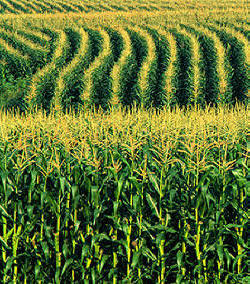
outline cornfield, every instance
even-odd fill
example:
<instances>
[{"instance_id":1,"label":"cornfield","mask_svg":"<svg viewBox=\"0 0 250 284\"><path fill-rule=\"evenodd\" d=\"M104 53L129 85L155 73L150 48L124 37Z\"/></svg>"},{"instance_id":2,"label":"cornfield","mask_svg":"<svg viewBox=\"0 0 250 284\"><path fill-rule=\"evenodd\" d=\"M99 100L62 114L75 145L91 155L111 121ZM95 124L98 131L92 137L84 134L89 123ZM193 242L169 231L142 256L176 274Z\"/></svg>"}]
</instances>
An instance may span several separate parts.
<instances>
[{"instance_id":1,"label":"cornfield","mask_svg":"<svg viewBox=\"0 0 250 284\"><path fill-rule=\"evenodd\" d=\"M241 0L208 1L138 0L134 1L60 0L0 0L0 283L249 283L247 260L247 240L248 114L247 102L249 91L249 43L248 2Z\"/></svg>"},{"instance_id":2,"label":"cornfield","mask_svg":"<svg viewBox=\"0 0 250 284\"><path fill-rule=\"evenodd\" d=\"M80 110L95 106L107 109L113 105L153 107L198 106L203 107L208 104L216 106L225 104L246 103L248 95L248 78L249 52L248 48L249 30L243 1L238 1L235 9L231 1L223 6L213 3L190 1L189 5L184 1L170 1L171 10L163 0L158 5L158 10L153 11L154 1L149 1L144 5L152 8L147 12L141 12L139 3L133 3L135 10L125 11L106 11L104 7L100 12L76 12L76 2L81 2L78 6L85 5L85 1L52 1L54 5L48 1L39 1L51 6L51 13L33 13L31 1L29 6L24 3L28 1L6 1L1 1L5 12L0 19L0 84L1 88L0 105L9 109L17 106L22 110L32 110L37 106L45 109L49 112L51 108L64 112L70 108ZM10 12L18 9L20 5L27 13L16 14ZM62 13L67 7L75 13ZM120 6L125 8L128 1L122 1ZM13 7L7 10L7 3L13 3ZM112 5L108 0L105 6Z\"/></svg>"}]
</instances>

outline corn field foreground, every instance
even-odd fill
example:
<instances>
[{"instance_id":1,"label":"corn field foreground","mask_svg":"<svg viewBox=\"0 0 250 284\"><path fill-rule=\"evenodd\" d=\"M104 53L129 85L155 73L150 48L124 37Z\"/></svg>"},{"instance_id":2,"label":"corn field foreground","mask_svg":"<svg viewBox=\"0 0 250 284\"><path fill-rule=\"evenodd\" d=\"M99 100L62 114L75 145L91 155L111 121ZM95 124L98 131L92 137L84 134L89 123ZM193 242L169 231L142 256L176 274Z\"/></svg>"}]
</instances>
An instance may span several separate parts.
<instances>
[{"instance_id":1,"label":"corn field foreground","mask_svg":"<svg viewBox=\"0 0 250 284\"><path fill-rule=\"evenodd\" d=\"M155 282L164 283L247 283L247 206L246 202L247 166L247 109L238 106L232 110L222 107L202 110L196 109L184 111L177 108L171 111L167 108L160 111L137 109L126 111L120 108L115 108L109 112L91 111L70 114L50 113L41 110L34 113L19 114L5 111L0 113L0 248L0 278L2 283L66 283L85 280L94 283L124 281L134 283Z\"/></svg>"},{"instance_id":2,"label":"corn field foreground","mask_svg":"<svg viewBox=\"0 0 250 284\"><path fill-rule=\"evenodd\" d=\"M173 8L154 11L111 11L92 13L26 14L4 13L0 18L0 106L8 109L17 106L23 111L40 106L49 112L51 108L65 112L68 108L85 109L94 105L107 109L111 105L142 105L146 107L182 106L199 105L203 107L207 104L216 105L232 105L237 102L246 103L249 91L249 25L247 16L248 6L242 1L227 1L221 6L212 2L201 1L188 5L183 2L169 1ZM74 6L75 1L64 1L69 5ZM18 0L13 1L1 0L0 2L18 2ZM28 1L21 0L23 6ZM50 1L33 1L41 3Z\"/></svg>"}]
</instances>

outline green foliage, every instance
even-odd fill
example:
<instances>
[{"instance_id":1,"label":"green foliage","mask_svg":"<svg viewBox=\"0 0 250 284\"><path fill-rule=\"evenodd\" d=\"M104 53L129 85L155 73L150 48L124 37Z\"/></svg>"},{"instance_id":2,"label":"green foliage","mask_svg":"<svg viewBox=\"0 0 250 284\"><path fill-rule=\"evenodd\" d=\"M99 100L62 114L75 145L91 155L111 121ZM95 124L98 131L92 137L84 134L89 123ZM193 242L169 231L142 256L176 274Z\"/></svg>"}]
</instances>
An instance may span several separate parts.
<instances>
[{"instance_id":1,"label":"green foliage","mask_svg":"<svg viewBox=\"0 0 250 284\"><path fill-rule=\"evenodd\" d=\"M29 57L29 63L31 70L32 74L33 73L39 68L43 67L45 64L46 53L40 50L35 50L31 48L23 42L20 41L11 36L10 36L6 33L4 33L0 32L0 37L3 39L14 48L18 50L24 55L30 56Z\"/></svg>"},{"instance_id":2,"label":"green foliage","mask_svg":"<svg viewBox=\"0 0 250 284\"><path fill-rule=\"evenodd\" d=\"M188 105L189 103L190 98L192 94L192 80L193 74L190 63L191 58L191 54L189 38L188 38L180 33L179 34L177 29L174 29L170 30L174 35L176 38L176 40L178 48L178 56L179 62L177 77L177 83L176 100L178 105L183 106Z\"/></svg>"},{"instance_id":3,"label":"green foliage","mask_svg":"<svg viewBox=\"0 0 250 284\"><path fill-rule=\"evenodd\" d=\"M68 108L77 109L81 103L80 96L84 88L84 82L82 79L84 75L84 72L87 70L93 59L93 52L91 44L91 43L90 39L87 44L88 46L86 51L85 54L81 54L79 57L79 61L73 67L64 77L65 85L61 95L62 103L64 111Z\"/></svg>"},{"instance_id":4,"label":"green foliage","mask_svg":"<svg viewBox=\"0 0 250 284\"><path fill-rule=\"evenodd\" d=\"M110 103L120 103L125 106L142 104L146 107L151 106L160 108L166 105L172 107L177 105L187 107L195 103L203 107L207 105L227 104L234 105L237 101L247 103L247 94L249 85L247 65L248 59L245 51L247 39L243 35L244 26L236 28L237 23L232 24L230 28L224 30L212 23L199 22L200 26L188 22L180 25L184 29L172 28L169 32L175 37L170 44L166 35L169 29L168 25L159 26L159 30L148 23L136 25L145 31L133 30L133 22L120 18L121 24L129 34L132 48L127 54L123 52L125 46L116 26L102 23L99 27L108 33L111 44L111 54L104 59L100 57L102 62L97 62L101 53L105 56L105 52L102 48L102 38L96 24L91 27L85 23L79 23L79 28L67 23L61 28L53 28L46 26L35 26L31 21L27 20L22 28L15 30L14 25L6 20L1 21L0 42L0 60L4 62L8 71L9 80L20 78L31 82L32 91L31 108L37 104L49 111L56 92L56 82L63 77L65 87L60 92L60 106L64 111L69 108L79 109L93 105L106 109ZM78 55L80 36L77 30L82 26L89 36L89 48L84 57ZM59 32L65 32L67 40L58 45L58 36ZM177 56L171 62L171 50L177 42ZM148 58L148 44L156 48ZM26 94L30 91L28 82L24 87L22 94ZM230 34L230 29L239 31L238 36ZM66 66L71 66L71 72L65 72ZM197 37L197 45L194 45L195 40L192 36ZM57 51L63 53L58 58ZM124 59L119 63L122 53ZM74 60L74 67L69 64ZM193 45L195 46L195 54L192 49ZM118 73L110 73L116 69ZM211 29L211 35L206 29ZM148 33L149 37L145 36L144 32ZM46 35L39 37L39 33ZM153 45L149 39L153 38ZM90 91L86 87L91 85ZM30 40L26 44L25 39ZM14 100L11 105L15 106ZM38 36L35 32L31 31L38 31ZM79 62L75 63L77 57ZM94 67L94 72L90 67ZM186 34L185 29L190 35Z\"/></svg>"},{"instance_id":5,"label":"green foliage","mask_svg":"<svg viewBox=\"0 0 250 284\"><path fill-rule=\"evenodd\" d=\"M113 65L113 55L111 54L112 55L108 56L103 60L101 65L95 71L92 76L93 80L93 87L91 91L92 92L91 97L91 101L94 105L99 106L100 106L104 109L107 109L109 100L111 96L111 83L109 75L110 75L111 69Z\"/></svg>"},{"instance_id":6,"label":"green foliage","mask_svg":"<svg viewBox=\"0 0 250 284\"><path fill-rule=\"evenodd\" d=\"M167 69L169 65L169 61L170 53L169 46L167 40L158 34L156 30L152 29L149 27L147 27L148 32L150 33L154 40L156 47L157 62L156 62L154 67L150 73L154 73L149 75L149 82L150 90L149 99L149 104L152 106L160 108L161 107L166 104L165 100L164 99L164 82L166 78L165 79L164 73Z\"/></svg>"},{"instance_id":7,"label":"green foliage","mask_svg":"<svg viewBox=\"0 0 250 284\"><path fill-rule=\"evenodd\" d=\"M23 99L26 95L29 82L28 78L24 77L22 77L14 78L12 74L11 75L9 71L4 64L0 64L0 108L9 109L18 107L21 111L25 111L25 105L23 101Z\"/></svg>"},{"instance_id":8,"label":"green foliage","mask_svg":"<svg viewBox=\"0 0 250 284\"><path fill-rule=\"evenodd\" d=\"M247 67L245 63L246 61L246 56L244 53L242 45L237 39L224 32L219 32L219 34L224 44L228 48L227 53L229 59L230 65L231 67L232 65L231 74L232 96L232 100L235 104L235 101L243 102L247 100L247 96L249 88L249 80L247 72Z\"/></svg>"},{"instance_id":9,"label":"green foliage","mask_svg":"<svg viewBox=\"0 0 250 284\"><path fill-rule=\"evenodd\" d=\"M66 150L58 141L50 140L49 135L44 135L30 144L30 160L22 157L22 150L12 149L6 144L0 143L0 229L1 233L0 278L4 282L10 282L15 275L15 267L18 267L17 282L59 281L111 281L115 278L119 281L156 281L160 278L167 283L196 282L227 281L241 283L247 272L246 260L247 246L247 224L246 201L247 167L244 161L246 137L242 135L237 141L227 144L227 148L223 147L226 137L216 137L223 143L201 148L198 141L190 153L190 144L184 132L166 152L157 146L161 141L147 139L136 150L136 155L133 155L133 148L121 141L106 148L88 141L91 150L88 157L79 160ZM197 257L197 228L200 236L199 251L201 257ZM243 259L240 272L237 267L239 258ZM201 161L205 162L206 168L201 168ZM196 209L199 217L197 224ZM197 150L200 156L197 162ZM223 241L222 247L218 239ZM43 147L36 152L37 147ZM161 274L164 267L166 272ZM242 228L244 234L239 233Z\"/></svg>"}]
</instances>

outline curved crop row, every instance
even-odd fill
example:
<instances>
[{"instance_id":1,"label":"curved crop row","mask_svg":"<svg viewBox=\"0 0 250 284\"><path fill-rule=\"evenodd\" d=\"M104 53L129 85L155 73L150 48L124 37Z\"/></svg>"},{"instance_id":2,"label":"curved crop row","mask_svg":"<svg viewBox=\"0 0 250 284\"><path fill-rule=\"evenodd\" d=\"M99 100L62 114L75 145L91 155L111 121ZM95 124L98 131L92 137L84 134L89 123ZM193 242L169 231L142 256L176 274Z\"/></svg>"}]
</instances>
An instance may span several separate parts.
<instances>
[{"instance_id":1,"label":"curved crop row","mask_svg":"<svg viewBox=\"0 0 250 284\"><path fill-rule=\"evenodd\" d=\"M205 27L199 28L201 27L195 27L196 31L200 32L201 36L203 39L203 46L205 53L208 56L207 61L210 65L209 71L214 75L214 70L213 65L216 69L216 74L218 78L216 80L215 76L210 78L215 82L210 81L211 85L208 84L208 89L210 88L215 91L216 87L212 88L214 82L215 83L218 85L218 91L213 93L212 95L210 91L211 97L207 97L207 102L218 103L224 103L230 100L231 94L230 71L229 65L226 55L226 51L220 39L215 32ZM206 76L208 79L208 72Z\"/></svg>"},{"instance_id":2,"label":"curved crop row","mask_svg":"<svg viewBox=\"0 0 250 284\"><path fill-rule=\"evenodd\" d=\"M202 60L201 54L200 51L200 47L199 42L197 37L189 33L190 40L191 44L191 66L193 75L192 86L192 97L190 101L191 103L196 105L197 104L204 103L204 98L201 90L202 90L203 81L202 80L202 76L200 68L200 64Z\"/></svg>"},{"instance_id":3,"label":"curved crop row","mask_svg":"<svg viewBox=\"0 0 250 284\"><path fill-rule=\"evenodd\" d=\"M249 44L249 41L247 37L243 34L237 30L231 29L227 28L229 27L224 27L224 29L227 33L232 35L234 37L242 44L242 48L245 56L246 64L249 65L250 65L250 49L248 48Z\"/></svg>"},{"instance_id":4,"label":"curved crop row","mask_svg":"<svg viewBox=\"0 0 250 284\"><path fill-rule=\"evenodd\" d=\"M33 76L30 91L26 98L27 105L31 109L33 109L35 105L41 105L48 110L50 101L54 93L55 87L55 79L58 72L62 68L65 63L68 56L68 52L70 48L70 44L66 34L63 30L58 33L58 38L56 43L56 47L50 64L48 64L43 68L41 69Z\"/></svg>"},{"instance_id":5,"label":"curved crop row","mask_svg":"<svg viewBox=\"0 0 250 284\"><path fill-rule=\"evenodd\" d=\"M227 47L227 54L231 67L231 75L232 95L232 99L233 103L236 100L243 101L247 99L247 95L249 88L249 81L247 73L247 69L248 69L247 65L249 61L248 40L239 32L233 31L232 29L219 26L215 25L216 26L211 26L215 31L221 39L225 47Z\"/></svg>"},{"instance_id":6,"label":"curved crop row","mask_svg":"<svg viewBox=\"0 0 250 284\"><path fill-rule=\"evenodd\" d=\"M52 13L54 11L50 8L52 7L44 2L46 1L39 2L41 1L36 0L32 0L32 3L38 7L40 8L43 13L50 13L48 12Z\"/></svg>"},{"instance_id":7,"label":"curved crop row","mask_svg":"<svg viewBox=\"0 0 250 284\"><path fill-rule=\"evenodd\" d=\"M65 11L59 4L58 6L54 0L53 2L49 0L44 1L46 0L43 0L42 3L44 5L47 7L49 13L65 12Z\"/></svg>"},{"instance_id":8,"label":"curved crop row","mask_svg":"<svg viewBox=\"0 0 250 284\"><path fill-rule=\"evenodd\" d=\"M35 1L23 0L19 0L23 5L27 6L27 7L30 11L32 13L40 13L44 11L40 8L42 7L40 6L35 3L33 2Z\"/></svg>"},{"instance_id":9,"label":"curved crop row","mask_svg":"<svg viewBox=\"0 0 250 284\"><path fill-rule=\"evenodd\" d=\"M1 60L7 63L6 67L9 71L14 77L14 78L23 77L29 74L30 72L30 68L28 63L30 58L26 55L24 55L20 52L7 43L6 41L0 38L0 60Z\"/></svg>"},{"instance_id":10,"label":"curved crop row","mask_svg":"<svg viewBox=\"0 0 250 284\"><path fill-rule=\"evenodd\" d=\"M152 89L150 89L156 87L157 67L157 63L156 48L154 41L151 35L146 31L140 28L133 28L132 31L137 33L139 36L143 38L146 44L144 48L145 49L147 53L140 68L138 76L138 94L140 98L140 103L145 106L149 106L151 104L152 100L152 95L151 97Z\"/></svg>"},{"instance_id":11,"label":"curved crop row","mask_svg":"<svg viewBox=\"0 0 250 284\"><path fill-rule=\"evenodd\" d=\"M66 12L79 12L80 10L75 7L77 6L75 6L71 3L70 3L63 1L56 1L57 5L61 8L59 9L63 9L65 13Z\"/></svg>"},{"instance_id":12,"label":"curved crop row","mask_svg":"<svg viewBox=\"0 0 250 284\"><path fill-rule=\"evenodd\" d=\"M32 11L28 8L27 7L27 6L22 4L20 1L12 0L8 0L8 1L14 8L22 13L29 13Z\"/></svg>"},{"instance_id":13,"label":"curved crop row","mask_svg":"<svg viewBox=\"0 0 250 284\"><path fill-rule=\"evenodd\" d=\"M48 52L49 45L51 40L50 36L38 30L36 30L32 27L24 27L21 29L16 29L9 25L4 24L6 25L3 25L3 29L0 30L8 36L10 36L18 40L28 46L32 49L36 50L36 49L46 53Z\"/></svg>"},{"instance_id":14,"label":"curved crop row","mask_svg":"<svg viewBox=\"0 0 250 284\"><path fill-rule=\"evenodd\" d=\"M0 0L0 5L3 7L4 11L8 11L8 12L16 14L20 13L20 11L14 7L6 0Z\"/></svg>"},{"instance_id":15,"label":"curved crop row","mask_svg":"<svg viewBox=\"0 0 250 284\"><path fill-rule=\"evenodd\" d=\"M112 93L111 104L113 105L117 105L122 99L126 95L126 91L123 87L125 82L123 81L130 77L130 73L131 67L133 60L133 56L132 45L131 40L127 31L121 28L118 29L123 41L123 49L120 57L117 63L115 64L111 73L112 89ZM122 74L127 74L127 76L122 77Z\"/></svg>"},{"instance_id":16,"label":"curved crop row","mask_svg":"<svg viewBox=\"0 0 250 284\"><path fill-rule=\"evenodd\" d=\"M133 61L128 63L127 68L122 70L121 78L125 79L122 87L125 95L122 99L122 103L126 105L130 105L136 102L137 104L141 104L140 92L140 88L138 85L140 70L147 55L148 49L146 39L142 36L137 33L136 28L134 31L132 27L126 29L129 34L132 46L132 55ZM126 74L127 70L129 75L126 79Z\"/></svg>"},{"instance_id":17,"label":"curved crop row","mask_svg":"<svg viewBox=\"0 0 250 284\"><path fill-rule=\"evenodd\" d=\"M18 27L13 24L3 21L0 26L0 36L6 43L6 48L12 47L26 58L27 77L35 74L31 82L31 101L40 104L43 99L47 102L41 103L48 108L52 97L56 94L53 104L64 110L71 106L96 104L105 107L110 103L117 104L130 105L134 103L159 107L164 106L199 104L203 106L207 103L217 104L234 103L238 100L246 102L249 84L247 76L247 71L249 64L248 40L242 32L227 26L219 26L213 23L199 26L191 23L174 27L169 23L163 30L163 26L155 27L149 25L145 27L128 25L123 28L113 25L107 26L103 25L97 30L84 28L88 34L76 28L77 32L73 28L65 30L67 40L65 47L61 46L66 54L61 65L55 68L55 48L55 36L53 30L27 24ZM13 72L15 78L22 73L23 67L15 69L16 65L13 60L8 59L11 64L5 68ZM88 43L85 47L82 36ZM37 81L39 88L34 87ZM80 53L85 54L86 60ZM5 50L5 55L9 52Z\"/></svg>"},{"instance_id":18,"label":"curved crop row","mask_svg":"<svg viewBox=\"0 0 250 284\"><path fill-rule=\"evenodd\" d=\"M86 13L88 12L88 10L85 6L84 8L83 1L79 2L79 1L75 3L72 3L72 4L77 10L81 12Z\"/></svg>"},{"instance_id":19,"label":"curved crop row","mask_svg":"<svg viewBox=\"0 0 250 284\"><path fill-rule=\"evenodd\" d=\"M43 66L44 66L47 55L49 51L49 50L44 49L40 46L38 46L33 42L27 39L16 33L13 33L7 32L1 28L0 33L0 38L4 39L4 40L14 48L19 50L23 55L27 55L30 59L30 64L32 71L33 72L34 72L39 68Z\"/></svg>"},{"instance_id":20,"label":"curved crop row","mask_svg":"<svg viewBox=\"0 0 250 284\"><path fill-rule=\"evenodd\" d=\"M39 45L45 49L47 49L50 45L51 38L48 34L47 36L46 34L30 28L25 28L25 32L24 30L16 30L16 34L17 33L29 40L34 42L34 43Z\"/></svg>"},{"instance_id":21,"label":"curved crop row","mask_svg":"<svg viewBox=\"0 0 250 284\"><path fill-rule=\"evenodd\" d=\"M161 30L160 29L159 34L167 40L169 48L168 65L164 73L163 74L163 104L167 106L168 107L174 104L175 102L175 97L177 85L177 79L176 81L177 76L178 64L178 57L177 44L175 39L173 35L165 30Z\"/></svg>"},{"instance_id":22,"label":"curved crop row","mask_svg":"<svg viewBox=\"0 0 250 284\"><path fill-rule=\"evenodd\" d=\"M68 67L65 67L60 76L62 78L58 81L58 85L56 91L56 95L60 97L62 105L58 107L60 110L72 107L77 108L79 104L83 105L83 101L81 99L81 94L83 93L85 85L85 74L90 66L101 51L101 37L98 31L94 30L88 30L87 28L87 32L79 30L80 37L80 41L79 50L75 57L69 65Z\"/></svg>"},{"instance_id":23,"label":"curved crop row","mask_svg":"<svg viewBox=\"0 0 250 284\"><path fill-rule=\"evenodd\" d=\"M89 105L92 103L104 106L108 103L110 96L111 87L111 83L109 78L109 74L113 63L113 58L110 38L108 33L104 30L98 30L98 31L102 38L102 44L100 53L86 71L83 78L84 84L84 90L80 96L82 101L85 105Z\"/></svg>"},{"instance_id":24,"label":"curved crop row","mask_svg":"<svg viewBox=\"0 0 250 284\"><path fill-rule=\"evenodd\" d=\"M202 60L200 49L200 45L197 36L189 32L188 29L182 29L180 26L178 29L178 34L181 33L184 37L189 39L190 48L189 69L190 70L189 77L190 81L189 85L190 91L190 96L187 103L196 104L194 105L204 103L204 98L202 92L202 82L201 69L200 67Z\"/></svg>"},{"instance_id":25,"label":"curved crop row","mask_svg":"<svg viewBox=\"0 0 250 284\"><path fill-rule=\"evenodd\" d=\"M69 65L64 68L60 73L57 81L57 85L55 91L55 96L53 102L56 111L60 111L64 110L68 107L72 107L75 104L79 103L79 97L82 87L80 83L82 77L85 69L89 66L91 59L91 45L88 33L82 29L78 31L80 38L80 42L78 51Z\"/></svg>"},{"instance_id":26,"label":"curved crop row","mask_svg":"<svg viewBox=\"0 0 250 284\"><path fill-rule=\"evenodd\" d=\"M192 65L192 44L190 39L190 35L184 31L181 31L181 29L174 27L175 28L169 27L169 31L174 35L177 45L178 66L177 79L177 87L176 91L175 98L176 103L182 106L188 105L192 96L193 74Z\"/></svg>"},{"instance_id":27,"label":"curved crop row","mask_svg":"<svg viewBox=\"0 0 250 284\"><path fill-rule=\"evenodd\" d=\"M214 41L207 35L203 33L202 29L195 29L198 27L195 25L181 25L194 38L197 44L196 47L197 60L196 61L197 75L199 72L199 80L197 80L196 89L199 94L198 104L203 105L206 103L211 104L217 103L217 99L219 91L218 86L218 78L216 68L217 57L216 50L214 46ZM195 73L195 67L193 67L194 71ZM198 85L198 81L200 82Z\"/></svg>"},{"instance_id":28,"label":"curved crop row","mask_svg":"<svg viewBox=\"0 0 250 284\"><path fill-rule=\"evenodd\" d=\"M231 28L237 31L238 32L242 33L247 39L248 41L250 38L250 34L249 25L246 23L240 23L234 22L222 21L224 22L219 21L215 21L215 22L217 25L221 25L227 28Z\"/></svg>"},{"instance_id":29,"label":"curved crop row","mask_svg":"<svg viewBox=\"0 0 250 284\"><path fill-rule=\"evenodd\" d=\"M181 9L182 10L188 13L191 11L204 10L204 13L208 13L211 9L210 10L211 3L207 4L202 1L195 1L192 3L187 4L185 1L149 1L143 1L139 0L135 1L96 1L56 0L41 0L43 1L34 0L30 1L26 0L0 0L0 6L2 6L1 12L12 13L38 13L43 12L48 13L64 12L62 13L71 12L75 12L77 13L86 12L86 13L95 11L100 12L110 11L114 12L119 11L171 11L175 12ZM215 9L219 12L224 12L226 8L231 12L235 8L230 1L226 1L220 5L215 5ZM244 6L239 6L238 10L237 12L242 10Z\"/></svg>"},{"instance_id":30,"label":"curved crop row","mask_svg":"<svg viewBox=\"0 0 250 284\"><path fill-rule=\"evenodd\" d=\"M165 101L164 82L165 81L164 74L167 69L167 67L169 63L169 52L170 54L168 43L166 38L159 34L161 28L156 28L146 27L147 32L149 33L153 40L155 45L155 65L153 69L153 76L149 76L150 95L148 99L150 99L148 105L154 106L159 108L165 105Z\"/></svg>"},{"instance_id":31,"label":"curved crop row","mask_svg":"<svg viewBox=\"0 0 250 284\"><path fill-rule=\"evenodd\" d=\"M115 26L110 26L112 27L103 27L108 33L110 38L112 51L113 55L114 63L117 63L120 58L124 47L122 35L120 33L120 28Z\"/></svg>"}]
</instances>

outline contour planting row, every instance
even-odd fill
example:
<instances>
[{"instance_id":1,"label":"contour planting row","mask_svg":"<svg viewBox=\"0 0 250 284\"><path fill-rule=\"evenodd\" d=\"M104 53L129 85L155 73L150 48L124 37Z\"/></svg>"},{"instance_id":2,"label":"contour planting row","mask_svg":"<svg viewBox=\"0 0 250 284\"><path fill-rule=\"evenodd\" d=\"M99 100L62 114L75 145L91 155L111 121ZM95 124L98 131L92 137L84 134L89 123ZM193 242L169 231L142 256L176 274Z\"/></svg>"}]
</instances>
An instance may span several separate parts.
<instances>
[{"instance_id":1,"label":"contour planting row","mask_svg":"<svg viewBox=\"0 0 250 284\"><path fill-rule=\"evenodd\" d=\"M0 8L2 13L13 13L17 14L22 13L43 13L72 12L76 13L83 12L87 13L90 12L113 11L111 12L123 11L140 10L151 11L155 11L164 9L173 10L177 7L175 3L160 3L156 2L148 1L148 3L144 3L129 1L123 1L121 6L121 2L117 1L104 1L100 2L86 1L74 1L58 0L54 1L48 0L39 1L35 0L30 1L26 0L0 0Z\"/></svg>"},{"instance_id":2,"label":"contour planting row","mask_svg":"<svg viewBox=\"0 0 250 284\"><path fill-rule=\"evenodd\" d=\"M5 46L9 46L14 49L25 57L26 57L27 61L26 63L29 67L31 73L33 73L39 68L45 65L49 57L50 51L51 53L50 46L52 40L50 36L43 32L34 30L28 27L25 28L25 31L21 30L16 30L12 27L7 25L2 25L0 28L0 37L2 41L5 41ZM8 67L10 68L13 66L9 63ZM29 74L29 70L25 70L27 71L27 75ZM9 53L8 52L8 47L5 52Z\"/></svg>"},{"instance_id":3,"label":"contour planting row","mask_svg":"<svg viewBox=\"0 0 250 284\"><path fill-rule=\"evenodd\" d=\"M188 13L192 12L195 10L205 10L210 11L212 6L213 8L218 10L218 12L227 9L232 11L234 9L244 9L246 4L245 4L244 0L230 1L221 2L213 1L208 2L203 0L197 1L192 1L187 4L186 1L176 1L172 0L154 1L150 0L144 1L139 0L133 1L105 0L101 1L91 0L84 0L80 1L76 0L36 0L28 1L30 0L0 0L0 13L13 13L17 14L22 13L56 13L60 12L64 13L71 12L77 13L101 12L109 11L113 12L122 11L150 11L148 12L163 10L171 11L184 10Z\"/></svg>"},{"instance_id":4,"label":"contour planting row","mask_svg":"<svg viewBox=\"0 0 250 284\"><path fill-rule=\"evenodd\" d=\"M48 0L39 1L35 0L30 1L26 0L0 0L0 9L1 13L16 13L14 14L25 13L29 14L32 13L56 13L60 12L63 13L72 12L76 13L85 12L83 13L95 12L110 11L114 12L121 11L142 10L149 11L155 11L163 9L173 9L177 6L173 3L167 6L159 3L142 3L138 2L136 3L123 1L122 6L120 1L116 1L112 2L108 1L97 2L89 1L74 1L58 0L54 1Z\"/></svg>"},{"instance_id":5,"label":"contour planting row","mask_svg":"<svg viewBox=\"0 0 250 284\"><path fill-rule=\"evenodd\" d=\"M62 111L70 107L78 108L79 106L88 107L94 105L107 108L109 104L115 105L120 103L124 105L141 104L145 106L182 105L186 106L196 104L203 105L207 103L217 104L234 103L238 101L245 102L248 91L248 84L247 72L249 64L248 40L243 33L232 28L209 24L209 26L183 25L172 27L133 27L129 25L122 28L113 27L91 28L83 27L79 29L71 28L63 30L39 29L34 27L16 31L10 26L3 26L0 30L0 46L3 50L0 58L3 65L5 60L10 71L16 77L29 75L31 79L29 95L24 100L29 108L33 109L36 105L43 106L48 110L53 105ZM19 64L20 60L26 63ZM17 58L15 63L14 54Z\"/></svg>"},{"instance_id":6,"label":"contour planting row","mask_svg":"<svg viewBox=\"0 0 250 284\"><path fill-rule=\"evenodd\" d=\"M228 60L230 64L231 68L231 80L232 96L232 100L244 101L244 100L249 88L249 79L247 74L249 66L249 42L247 38L241 33L227 27L223 27L216 25L208 27L212 30L215 30L224 45L227 49Z\"/></svg>"},{"instance_id":7,"label":"contour planting row","mask_svg":"<svg viewBox=\"0 0 250 284\"><path fill-rule=\"evenodd\" d=\"M73 60L73 58L79 47L79 34L71 29L65 31L55 31L57 35L57 41L56 39L54 54L53 54L51 62L43 68L39 69L37 73L33 76L31 85L31 89L26 99L29 107L33 108L36 104L41 105L48 110L50 108L50 104L55 92L56 86L56 80L63 68Z\"/></svg>"},{"instance_id":8,"label":"contour planting row","mask_svg":"<svg viewBox=\"0 0 250 284\"><path fill-rule=\"evenodd\" d=\"M26 38L26 37L15 32L6 31L2 29L0 29L0 37L4 40L14 48L20 51L23 55L27 55L29 57L30 61L30 65L32 73L34 73L36 69L41 67L46 63L46 59L49 51L49 49L33 42L33 41Z\"/></svg>"}]
</instances>

